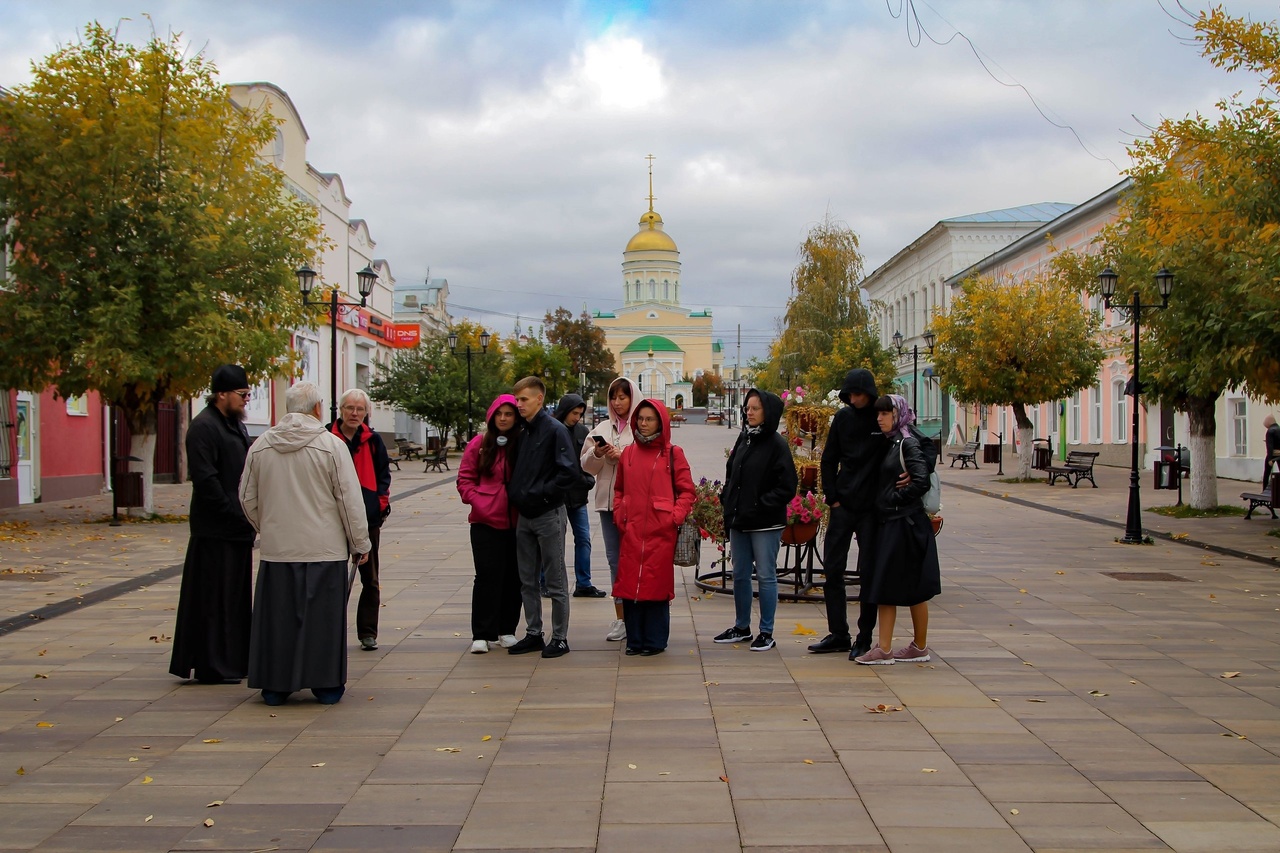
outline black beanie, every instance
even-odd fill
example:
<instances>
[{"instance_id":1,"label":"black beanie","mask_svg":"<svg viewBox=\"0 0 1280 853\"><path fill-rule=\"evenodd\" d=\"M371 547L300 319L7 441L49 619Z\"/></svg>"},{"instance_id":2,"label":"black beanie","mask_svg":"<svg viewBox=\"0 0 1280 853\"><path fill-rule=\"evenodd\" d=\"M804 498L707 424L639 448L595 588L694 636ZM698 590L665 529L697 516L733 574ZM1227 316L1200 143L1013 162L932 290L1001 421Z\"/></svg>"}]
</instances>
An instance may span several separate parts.
<instances>
[{"instance_id":1,"label":"black beanie","mask_svg":"<svg viewBox=\"0 0 1280 853\"><path fill-rule=\"evenodd\" d=\"M215 393L233 391L249 387L248 377L245 371L240 365L226 364L218 368L213 374L211 384L211 391Z\"/></svg>"}]
</instances>

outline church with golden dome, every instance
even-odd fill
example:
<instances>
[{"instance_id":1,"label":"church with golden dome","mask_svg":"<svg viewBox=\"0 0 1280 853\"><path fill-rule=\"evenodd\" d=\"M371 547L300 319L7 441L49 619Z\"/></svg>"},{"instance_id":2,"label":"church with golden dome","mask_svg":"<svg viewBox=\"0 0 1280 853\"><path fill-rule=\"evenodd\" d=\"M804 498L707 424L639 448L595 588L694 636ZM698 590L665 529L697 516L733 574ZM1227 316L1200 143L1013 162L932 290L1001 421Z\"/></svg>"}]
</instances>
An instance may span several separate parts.
<instances>
[{"instance_id":1,"label":"church with golden dome","mask_svg":"<svg viewBox=\"0 0 1280 853\"><path fill-rule=\"evenodd\" d=\"M720 374L723 362L723 347L712 336L712 313L707 310L692 311L681 307L680 253L673 238L665 231L663 219L654 209L652 159L650 155L648 210L639 217L639 230L630 238L623 252L622 269L623 306L618 310L593 312L593 322L604 331L610 350L615 354L618 372L636 382L646 396L662 400L671 408L692 405L691 380L704 373Z\"/></svg>"}]
</instances>

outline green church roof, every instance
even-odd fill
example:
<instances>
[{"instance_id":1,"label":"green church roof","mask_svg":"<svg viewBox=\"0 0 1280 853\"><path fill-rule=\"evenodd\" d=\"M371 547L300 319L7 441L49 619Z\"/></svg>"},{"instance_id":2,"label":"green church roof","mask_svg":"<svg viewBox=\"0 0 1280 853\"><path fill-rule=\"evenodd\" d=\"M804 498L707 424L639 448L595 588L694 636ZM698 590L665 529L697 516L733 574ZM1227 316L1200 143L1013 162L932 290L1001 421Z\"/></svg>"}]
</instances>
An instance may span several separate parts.
<instances>
[{"instance_id":1,"label":"green church roof","mask_svg":"<svg viewBox=\"0 0 1280 853\"><path fill-rule=\"evenodd\" d=\"M651 349L655 352L683 352L680 347L668 338L657 335L646 335L634 340L624 348L623 353L642 352L647 352Z\"/></svg>"}]
</instances>

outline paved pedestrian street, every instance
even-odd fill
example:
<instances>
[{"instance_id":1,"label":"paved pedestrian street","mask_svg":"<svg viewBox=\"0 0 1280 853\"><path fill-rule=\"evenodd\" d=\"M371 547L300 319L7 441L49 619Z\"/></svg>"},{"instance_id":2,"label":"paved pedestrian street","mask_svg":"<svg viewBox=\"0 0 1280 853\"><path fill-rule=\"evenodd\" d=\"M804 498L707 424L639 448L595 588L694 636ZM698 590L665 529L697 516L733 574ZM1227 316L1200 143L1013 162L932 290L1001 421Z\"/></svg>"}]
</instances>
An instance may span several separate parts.
<instances>
[{"instance_id":1,"label":"paved pedestrian street","mask_svg":"<svg viewBox=\"0 0 1280 853\"><path fill-rule=\"evenodd\" d=\"M826 632L820 603L781 603L774 652L758 653L710 641L734 621L731 596L700 592L689 569L672 605L672 641L667 655L628 658L603 638L614 611L610 599L573 599L568 657L468 654L471 565L466 515L449 478L406 467L393 483L394 511L383 533L383 607L378 651L362 652L351 628L348 693L337 706L321 706L304 693L273 709L245 686L185 684L167 674L186 524L83 525L109 511L100 498L0 513L0 606L0 851L801 851L1280 851L1280 574L1270 518L1175 521L1144 512L1144 525L1182 539L1120 546L1128 472L1100 467L1098 490L998 483L993 470L944 469L943 592L931 605L930 664L859 667L840 655L810 656L804 647ZM720 477L731 430L689 423L676 432L699 476ZM161 486L165 512L184 512L187 486ZM608 582L598 528L593 575ZM1221 503L1233 503L1243 484L1223 481ZM1172 502L1169 493L1143 492L1143 506ZM911 624L904 610L898 620L901 645Z\"/></svg>"}]
</instances>

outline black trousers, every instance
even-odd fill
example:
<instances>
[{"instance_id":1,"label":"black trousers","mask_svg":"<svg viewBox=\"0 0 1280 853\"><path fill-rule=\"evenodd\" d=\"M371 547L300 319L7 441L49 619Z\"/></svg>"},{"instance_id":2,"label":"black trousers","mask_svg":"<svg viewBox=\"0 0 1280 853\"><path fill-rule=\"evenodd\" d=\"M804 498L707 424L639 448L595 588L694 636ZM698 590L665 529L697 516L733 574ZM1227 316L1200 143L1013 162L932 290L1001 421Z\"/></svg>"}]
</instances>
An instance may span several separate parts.
<instances>
[{"instance_id":1,"label":"black trousers","mask_svg":"<svg viewBox=\"0 0 1280 853\"><path fill-rule=\"evenodd\" d=\"M628 648L639 650L664 650L668 645L670 626L670 602L665 600L661 601L639 601L623 600L623 616L627 631L626 644Z\"/></svg>"},{"instance_id":2,"label":"black trousers","mask_svg":"<svg viewBox=\"0 0 1280 853\"><path fill-rule=\"evenodd\" d=\"M481 523L474 523L469 526L475 572L472 599L472 640L497 641L500 635L515 635L522 606L521 587L516 554L516 537L514 529L500 530Z\"/></svg>"},{"instance_id":3,"label":"black trousers","mask_svg":"<svg viewBox=\"0 0 1280 853\"><path fill-rule=\"evenodd\" d=\"M372 546L366 562L358 567L361 586L361 592L357 604L356 621L357 637L361 639L368 637L374 638L378 637L378 628L380 603L379 554L380 528L370 527L369 534Z\"/></svg>"},{"instance_id":4,"label":"black trousers","mask_svg":"<svg viewBox=\"0 0 1280 853\"><path fill-rule=\"evenodd\" d=\"M841 507L832 508L825 539L823 560L825 577L823 590L829 633L836 637L850 637L850 627L847 615L847 593L845 575L852 540L856 536L858 543L858 567L862 590L866 590L870 575L876 527L874 514L870 512L856 514ZM867 601L865 595L860 595L860 601L856 640L863 644L871 642L877 619L877 606Z\"/></svg>"}]
</instances>

